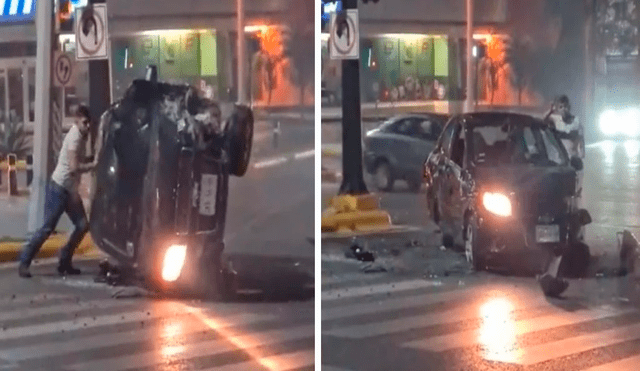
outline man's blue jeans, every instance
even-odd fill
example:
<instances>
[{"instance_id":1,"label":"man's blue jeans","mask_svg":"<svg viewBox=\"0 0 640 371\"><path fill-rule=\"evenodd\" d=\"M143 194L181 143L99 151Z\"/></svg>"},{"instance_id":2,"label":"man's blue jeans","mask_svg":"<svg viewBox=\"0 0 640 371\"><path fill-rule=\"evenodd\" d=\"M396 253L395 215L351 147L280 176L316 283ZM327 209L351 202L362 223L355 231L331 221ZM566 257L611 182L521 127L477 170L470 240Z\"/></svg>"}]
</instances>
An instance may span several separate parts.
<instances>
[{"instance_id":1,"label":"man's blue jeans","mask_svg":"<svg viewBox=\"0 0 640 371\"><path fill-rule=\"evenodd\" d=\"M45 202L45 214L43 227L36 231L28 243L25 245L21 254L21 263L25 265L29 266L46 240L52 233L57 225L62 214L66 212L75 227L73 232L65 246L61 249L59 258L60 264L66 266L71 264L71 259L76 248L82 240L88 229L88 223L81 197L77 191L71 192L51 180L47 186Z\"/></svg>"}]
</instances>

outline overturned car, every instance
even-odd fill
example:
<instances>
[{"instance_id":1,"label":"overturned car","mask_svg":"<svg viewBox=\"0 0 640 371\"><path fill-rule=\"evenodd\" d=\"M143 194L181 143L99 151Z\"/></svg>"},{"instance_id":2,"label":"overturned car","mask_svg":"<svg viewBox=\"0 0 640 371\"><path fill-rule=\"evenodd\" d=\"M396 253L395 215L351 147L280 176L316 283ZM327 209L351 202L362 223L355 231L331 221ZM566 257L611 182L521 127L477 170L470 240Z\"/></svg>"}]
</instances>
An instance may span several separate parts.
<instances>
[{"instance_id":1,"label":"overturned car","mask_svg":"<svg viewBox=\"0 0 640 371\"><path fill-rule=\"evenodd\" d=\"M98 160L90 220L92 237L98 246L121 264L139 274L151 286L165 290L190 290L225 293L233 289L233 273L222 260L227 202L230 175L243 176L248 168L253 136L253 113L248 107L237 105L228 119L223 121L220 106L212 100L202 98L191 86L162 83L157 81L155 70L151 69L146 80L135 80L127 90L124 97L102 115L97 146Z\"/></svg>"},{"instance_id":2,"label":"overturned car","mask_svg":"<svg viewBox=\"0 0 640 371\"><path fill-rule=\"evenodd\" d=\"M428 209L433 221L441 227L443 234L443 243L446 247L463 246L467 260L478 270L488 268L517 269L516 261L525 262L527 270L538 272L544 268L551 254L563 254L567 257L563 262L565 273L571 275L581 275L588 266L589 258L588 247L582 242L584 226L591 222L588 212L579 208L579 193L576 173L584 166L579 158L569 158L555 130L547 126L540 120L530 116L511 113L473 113L454 117L450 120L425 164L425 176Z\"/></svg>"}]
</instances>

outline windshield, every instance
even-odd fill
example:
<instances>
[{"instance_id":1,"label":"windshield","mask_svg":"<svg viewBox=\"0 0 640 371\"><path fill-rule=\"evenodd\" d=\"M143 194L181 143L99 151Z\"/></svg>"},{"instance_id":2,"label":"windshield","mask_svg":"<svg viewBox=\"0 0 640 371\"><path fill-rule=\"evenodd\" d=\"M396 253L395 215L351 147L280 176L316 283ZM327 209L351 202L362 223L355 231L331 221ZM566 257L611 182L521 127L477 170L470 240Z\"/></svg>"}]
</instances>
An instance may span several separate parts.
<instances>
[{"instance_id":1,"label":"windshield","mask_svg":"<svg viewBox=\"0 0 640 371\"><path fill-rule=\"evenodd\" d=\"M497 166L507 164L529 164L537 166L566 166L569 161L566 153L551 130L545 127L537 126L513 126L509 128L502 126L477 126L472 129L473 147L473 160L479 166Z\"/></svg>"}]
</instances>

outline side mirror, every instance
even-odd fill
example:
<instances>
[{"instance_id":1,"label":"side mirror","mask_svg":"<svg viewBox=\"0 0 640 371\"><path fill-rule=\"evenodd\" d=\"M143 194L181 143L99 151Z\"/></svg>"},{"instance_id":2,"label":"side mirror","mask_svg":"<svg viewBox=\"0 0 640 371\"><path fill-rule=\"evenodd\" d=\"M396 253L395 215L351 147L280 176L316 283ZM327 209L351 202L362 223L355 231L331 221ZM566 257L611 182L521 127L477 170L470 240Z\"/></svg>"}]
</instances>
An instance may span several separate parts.
<instances>
[{"instance_id":1,"label":"side mirror","mask_svg":"<svg viewBox=\"0 0 640 371\"><path fill-rule=\"evenodd\" d=\"M583 170L583 161L579 157L575 156L571 158L570 163L573 168L577 171L579 171Z\"/></svg>"}]
</instances>

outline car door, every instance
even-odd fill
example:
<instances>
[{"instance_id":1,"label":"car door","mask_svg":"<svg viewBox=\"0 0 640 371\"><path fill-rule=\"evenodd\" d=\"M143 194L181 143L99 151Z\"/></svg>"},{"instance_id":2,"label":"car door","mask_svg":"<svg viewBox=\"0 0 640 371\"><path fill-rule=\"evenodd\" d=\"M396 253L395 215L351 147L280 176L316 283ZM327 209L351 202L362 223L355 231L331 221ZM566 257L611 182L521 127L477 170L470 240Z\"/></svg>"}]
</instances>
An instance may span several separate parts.
<instances>
[{"instance_id":1,"label":"car door","mask_svg":"<svg viewBox=\"0 0 640 371\"><path fill-rule=\"evenodd\" d=\"M392 135L388 138L390 151L389 158L397 174L404 174L407 169L407 164L411 162L412 158L411 137L413 129L413 121L409 118L400 118L390 129Z\"/></svg>"},{"instance_id":2,"label":"car door","mask_svg":"<svg viewBox=\"0 0 640 371\"><path fill-rule=\"evenodd\" d=\"M464 203L464 189L463 172L466 150L466 139L462 124L459 121L454 128L451 144L449 148L448 159L449 167L447 179L448 182L446 192L446 197L452 221L460 231L463 220L465 201Z\"/></svg>"},{"instance_id":3,"label":"car door","mask_svg":"<svg viewBox=\"0 0 640 371\"><path fill-rule=\"evenodd\" d=\"M450 175L451 177L451 165L449 157L450 149L454 133L457 126L457 120L453 120L446 126L434 153L431 159L432 172L434 176L433 183L433 192L437 199L443 221L451 219L449 202L450 202L448 195L451 184Z\"/></svg>"}]
</instances>

